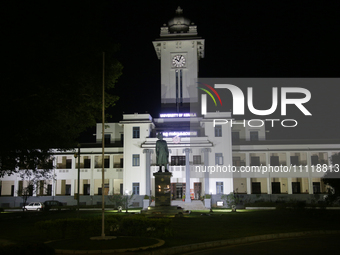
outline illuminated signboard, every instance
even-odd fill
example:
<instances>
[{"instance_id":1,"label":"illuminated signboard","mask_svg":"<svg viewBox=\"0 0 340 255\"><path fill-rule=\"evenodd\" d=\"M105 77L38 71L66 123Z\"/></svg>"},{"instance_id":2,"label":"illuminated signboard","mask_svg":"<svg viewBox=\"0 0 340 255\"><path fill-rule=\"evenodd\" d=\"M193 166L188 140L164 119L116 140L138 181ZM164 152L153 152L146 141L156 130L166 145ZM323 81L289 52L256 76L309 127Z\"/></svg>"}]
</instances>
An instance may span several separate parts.
<instances>
[{"instance_id":1,"label":"illuminated signboard","mask_svg":"<svg viewBox=\"0 0 340 255\"><path fill-rule=\"evenodd\" d=\"M186 136L197 136L197 131L173 131L169 132L162 132L162 133L164 137L168 137L183 136L181 137Z\"/></svg>"},{"instance_id":2,"label":"illuminated signboard","mask_svg":"<svg viewBox=\"0 0 340 255\"><path fill-rule=\"evenodd\" d=\"M196 117L196 113L166 113L164 114L160 114L160 118L181 118L185 117L183 118L190 117Z\"/></svg>"}]
</instances>

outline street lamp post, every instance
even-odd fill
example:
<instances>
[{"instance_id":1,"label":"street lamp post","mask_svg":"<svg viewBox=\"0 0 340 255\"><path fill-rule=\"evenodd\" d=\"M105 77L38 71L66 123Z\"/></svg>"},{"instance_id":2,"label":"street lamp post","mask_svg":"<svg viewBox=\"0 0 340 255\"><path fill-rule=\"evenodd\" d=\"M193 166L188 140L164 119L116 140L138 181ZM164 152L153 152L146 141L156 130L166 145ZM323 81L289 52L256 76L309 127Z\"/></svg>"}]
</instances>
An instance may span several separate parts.
<instances>
[{"instance_id":1,"label":"street lamp post","mask_svg":"<svg viewBox=\"0 0 340 255\"><path fill-rule=\"evenodd\" d=\"M126 213L128 213L128 190L126 190L125 193L125 201Z\"/></svg>"},{"instance_id":2,"label":"street lamp post","mask_svg":"<svg viewBox=\"0 0 340 255\"><path fill-rule=\"evenodd\" d=\"M102 80L103 78L102 93L102 232L101 236L104 240L105 236L105 207L104 188L104 175L105 165L104 167L105 161L104 157L105 153L104 154L105 146L105 52L103 52L103 75Z\"/></svg>"},{"instance_id":3,"label":"street lamp post","mask_svg":"<svg viewBox=\"0 0 340 255\"><path fill-rule=\"evenodd\" d=\"M80 189L80 144L78 144L78 153L75 153L74 156L76 158L78 158L78 173L77 188L77 205L78 217L79 215L79 201L80 201L79 199L80 195L79 197Z\"/></svg>"}]
</instances>

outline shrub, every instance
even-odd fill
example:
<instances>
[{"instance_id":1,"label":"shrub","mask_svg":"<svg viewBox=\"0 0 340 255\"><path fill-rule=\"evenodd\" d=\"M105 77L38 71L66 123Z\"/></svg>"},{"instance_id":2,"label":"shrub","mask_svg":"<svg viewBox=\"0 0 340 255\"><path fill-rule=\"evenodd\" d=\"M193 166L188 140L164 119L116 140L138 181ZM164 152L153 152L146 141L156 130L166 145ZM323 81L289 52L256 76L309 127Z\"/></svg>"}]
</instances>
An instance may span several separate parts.
<instances>
[{"instance_id":1,"label":"shrub","mask_svg":"<svg viewBox=\"0 0 340 255\"><path fill-rule=\"evenodd\" d=\"M55 253L54 249L42 243L18 243L20 244L9 245L0 247L0 254L3 255L23 254L28 255L34 255L38 254L45 255L55 254Z\"/></svg>"},{"instance_id":2,"label":"shrub","mask_svg":"<svg viewBox=\"0 0 340 255\"><path fill-rule=\"evenodd\" d=\"M123 235L132 236L139 236L162 237L172 236L172 220L163 218L147 218L138 216L136 217L127 217L122 219L121 225L121 229L120 233Z\"/></svg>"},{"instance_id":3,"label":"shrub","mask_svg":"<svg viewBox=\"0 0 340 255\"><path fill-rule=\"evenodd\" d=\"M105 217L105 233L112 235L135 236L165 237L172 235L172 220L163 218L159 219L148 218L138 215L131 217L124 217L111 215L113 216ZM59 239L96 236L101 235L102 227L102 221L101 217L94 217L96 218L84 219L62 219L42 221L36 223L36 227L40 229L42 234L49 239Z\"/></svg>"}]
</instances>

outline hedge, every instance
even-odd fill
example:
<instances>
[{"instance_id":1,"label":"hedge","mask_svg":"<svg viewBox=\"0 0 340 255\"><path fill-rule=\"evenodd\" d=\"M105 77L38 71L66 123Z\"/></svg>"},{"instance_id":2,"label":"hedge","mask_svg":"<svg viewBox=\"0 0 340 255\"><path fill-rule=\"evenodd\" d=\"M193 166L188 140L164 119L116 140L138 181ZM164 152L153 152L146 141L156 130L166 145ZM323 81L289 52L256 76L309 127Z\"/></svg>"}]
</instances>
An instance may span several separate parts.
<instances>
[{"instance_id":1,"label":"hedge","mask_svg":"<svg viewBox=\"0 0 340 255\"><path fill-rule=\"evenodd\" d=\"M172 219L158 218L148 218L136 215L134 216L120 217L112 216L105 217L105 234L108 235L133 236L138 236L161 237L171 236L173 232L172 223ZM49 240L53 240L69 238L80 238L94 236L100 236L102 229L102 220L100 216L95 218L83 219L72 218L70 219L60 219L37 222L36 227L41 230L41 234Z\"/></svg>"}]
</instances>

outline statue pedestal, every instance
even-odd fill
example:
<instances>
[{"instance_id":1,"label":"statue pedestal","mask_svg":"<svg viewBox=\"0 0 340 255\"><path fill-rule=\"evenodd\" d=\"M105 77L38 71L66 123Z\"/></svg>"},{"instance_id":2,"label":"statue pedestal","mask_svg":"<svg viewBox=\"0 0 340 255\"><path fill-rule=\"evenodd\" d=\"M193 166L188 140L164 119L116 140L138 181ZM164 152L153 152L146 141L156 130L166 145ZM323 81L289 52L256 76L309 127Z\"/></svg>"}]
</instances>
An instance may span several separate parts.
<instances>
[{"instance_id":1,"label":"statue pedestal","mask_svg":"<svg viewBox=\"0 0 340 255\"><path fill-rule=\"evenodd\" d=\"M171 190L170 186L172 173L168 172L158 172L153 174L155 178L155 206L171 206Z\"/></svg>"},{"instance_id":2,"label":"statue pedestal","mask_svg":"<svg viewBox=\"0 0 340 255\"><path fill-rule=\"evenodd\" d=\"M179 212L183 213L183 209L179 207L175 206L171 206L171 185L170 187L171 181L172 173L168 172L158 172L153 174L155 178L155 206L153 206L149 207L147 211L143 212L143 213L147 214L151 214L158 217L162 217L165 215L175 215L179 213Z\"/></svg>"}]
</instances>

